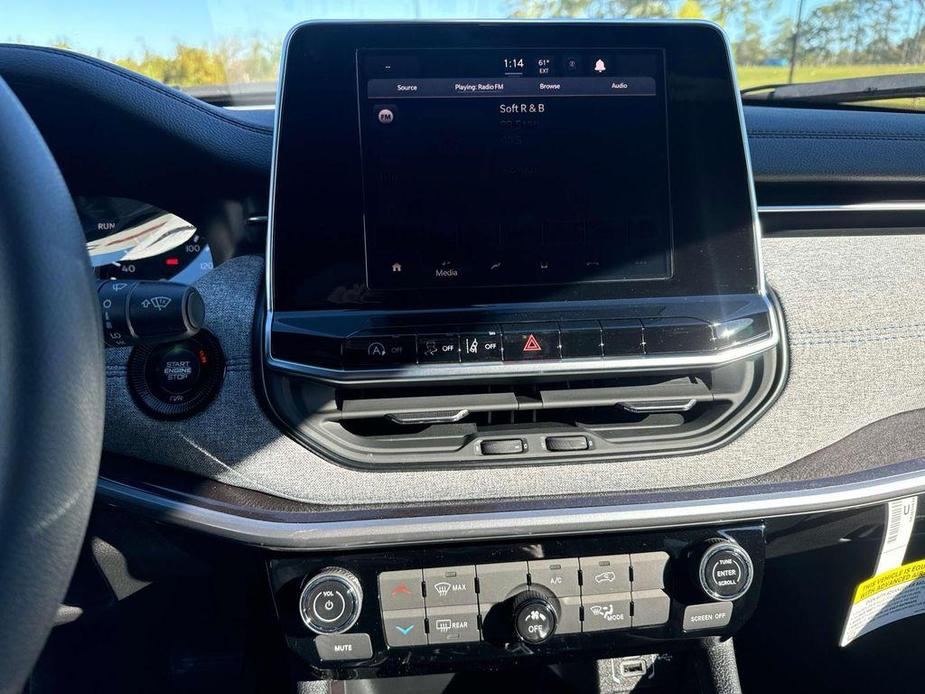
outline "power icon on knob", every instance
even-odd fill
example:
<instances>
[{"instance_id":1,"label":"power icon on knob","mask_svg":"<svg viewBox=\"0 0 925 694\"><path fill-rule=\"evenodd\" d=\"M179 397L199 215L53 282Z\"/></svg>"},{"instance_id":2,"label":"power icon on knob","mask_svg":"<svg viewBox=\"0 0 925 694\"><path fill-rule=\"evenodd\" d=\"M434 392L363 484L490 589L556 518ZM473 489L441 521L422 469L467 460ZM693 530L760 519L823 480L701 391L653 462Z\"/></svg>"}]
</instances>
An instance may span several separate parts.
<instances>
[{"instance_id":1,"label":"power icon on knob","mask_svg":"<svg viewBox=\"0 0 925 694\"><path fill-rule=\"evenodd\" d=\"M359 615L362 598L362 593L358 580L350 573L340 568L330 568L325 570L306 582L302 590L300 600L300 613L302 620L309 629L320 634L342 633L354 625Z\"/></svg>"}]
</instances>

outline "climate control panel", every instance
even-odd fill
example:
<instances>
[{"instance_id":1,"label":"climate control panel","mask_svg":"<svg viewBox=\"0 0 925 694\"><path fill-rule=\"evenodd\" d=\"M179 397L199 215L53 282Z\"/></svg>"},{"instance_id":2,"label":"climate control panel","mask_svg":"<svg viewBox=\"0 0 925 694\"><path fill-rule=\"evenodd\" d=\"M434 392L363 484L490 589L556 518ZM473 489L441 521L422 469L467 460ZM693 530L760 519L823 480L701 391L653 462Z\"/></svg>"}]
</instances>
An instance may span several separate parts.
<instances>
[{"instance_id":1,"label":"climate control panel","mask_svg":"<svg viewBox=\"0 0 925 694\"><path fill-rule=\"evenodd\" d=\"M613 630L664 624L668 619L670 599L664 591L664 574L670 557L665 551L636 554L562 558L384 572L377 577L386 644L391 647L434 645L485 640L504 644L515 638L530 643L541 643L556 635Z\"/></svg>"},{"instance_id":2,"label":"climate control panel","mask_svg":"<svg viewBox=\"0 0 925 694\"><path fill-rule=\"evenodd\" d=\"M539 659L549 662L651 652L654 640L660 653L704 637L731 635L746 621L755 606L760 583L764 544L762 525L734 528L698 529L580 538L554 538L521 543L463 546L418 547L319 558L283 556L270 561L269 570L277 606L297 667L306 669L305 677L388 676L444 671L485 661Z\"/></svg>"}]
</instances>

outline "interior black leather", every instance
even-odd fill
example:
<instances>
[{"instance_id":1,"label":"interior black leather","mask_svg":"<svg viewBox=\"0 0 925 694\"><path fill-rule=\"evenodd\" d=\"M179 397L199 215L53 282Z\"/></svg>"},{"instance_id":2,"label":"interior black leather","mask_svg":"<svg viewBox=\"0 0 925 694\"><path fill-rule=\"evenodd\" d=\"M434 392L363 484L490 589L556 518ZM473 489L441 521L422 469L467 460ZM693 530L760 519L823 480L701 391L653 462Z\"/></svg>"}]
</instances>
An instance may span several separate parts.
<instances>
[{"instance_id":1,"label":"interior black leather","mask_svg":"<svg viewBox=\"0 0 925 694\"><path fill-rule=\"evenodd\" d=\"M51 48L0 44L0 73L27 106L69 181L77 170L85 191L141 197L164 207L183 205L177 194L223 197L235 194L267 194L272 148L273 111L233 111L211 106L164 85L99 59ZM873 195L879 192L876 186L908 185L922 182L921 162L925 156L925 127L919 114L858 110L788 108L745 107L745 117L760 204L774 201L762 199L763 186L790 184L819 187L820 200L833 195L833 183L864 184ZM118 160L136 161L131 178L124 176ZM81 109L68 108L79 99Z\"/></svg>"},{"instance_id":2,"label":"interior black leather","mask_svg":"<svg viewBox=\"0 0 925 694\"><path fill-rule=\"evenodd\" d=\"M46 639L76 563L94 495L104 420L104 372L102 338L94 284L81 230L68 190L42 137L10 89L0 79L0 380L3 395L0 399L0 653L0 692L19 692Z\"/></svg>"},{"instance_id":3,"label":"interior black leather","mask_svg":"<svg viewBox=\"0 0 925 694\"><path fill-rule=\"evenodd\" d=\"M923 179L921 163L925 154L925 125L917 113L896 113L868 110L812 109L809 114L805 108L759 107L745 107L746 124L756 184L769 183L865 183L896 184L921 183Z\"/></svg>"},{"instance_id":4,"label":"interior black leather","mask_svg":"<svg viewBox=\"0 0 925 694\"><path fill-rule=\"evenodd\" d=\"M62 50L0 44L0 74L25 104L69 181L77 170L88 189L76 193L104 191L108 194L140 197L153 204L172 209L159 195L163 190L186 191L199 197L221 197L267 190L271 155L272 126L256 124L225 109L213 107L154 81L101 60ZM136 186L147 188L146 195L125 187L127 178ZM122 167L132 161L132 176L125 176ZM82 105L80 109L70 108L76 101Z\"/></svg>"}]
</instances>

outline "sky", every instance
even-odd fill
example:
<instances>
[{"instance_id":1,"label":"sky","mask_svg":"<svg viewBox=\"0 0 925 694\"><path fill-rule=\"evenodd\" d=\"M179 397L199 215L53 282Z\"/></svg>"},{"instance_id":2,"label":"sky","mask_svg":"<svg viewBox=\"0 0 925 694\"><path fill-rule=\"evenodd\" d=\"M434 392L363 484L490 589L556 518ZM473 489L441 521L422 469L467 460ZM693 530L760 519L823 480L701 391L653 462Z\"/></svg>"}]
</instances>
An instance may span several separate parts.
<instances>
[{"instance_id":1,"label":"sky","mask_svg":"<svg viewBox=\"0 0 925 694\"><path fill-rule=\"evenodd\" d=\"M0 40L46 45L65 38L73 48L84 52L109 57L138 56L144 46L156 52L169 52L177 42L207 46L222 37L259 35L267 37L282 37L291 26L306 19L319 18L342 19L421 18L500 18L510 14L511 0L158 0L154 3L148 0L0 0ZM795 15L797 0L781 0L770 21ZM805 12L820 4L823 0L807 0Z\"/></svg>"}]
</instances>

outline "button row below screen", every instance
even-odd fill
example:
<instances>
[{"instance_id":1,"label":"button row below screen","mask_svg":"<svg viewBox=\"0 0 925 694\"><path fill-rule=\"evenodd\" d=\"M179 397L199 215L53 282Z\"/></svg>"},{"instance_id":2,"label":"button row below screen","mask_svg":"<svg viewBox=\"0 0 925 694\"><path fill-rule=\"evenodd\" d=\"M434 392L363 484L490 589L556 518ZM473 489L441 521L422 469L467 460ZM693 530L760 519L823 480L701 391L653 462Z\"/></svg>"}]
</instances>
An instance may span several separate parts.
<instances>
[{"instance_id":1,"label":"button row below screen","mask_svg":"<svg viewBox=\"0 0 925 694\"><path fill-rule=\"evenodd\" d=\"M272 353L276 358L300 363L339 368L385 368L404 365L519 362L627 357L684 353L707 353L744 343L771 334L767 314L758 313L714 324L692 318L660 318L531 322L495 325L487 324L441 331L422 328L408 328L390 333L366 331L344 338L316 333L308 329L274 329L272 335Z\"/></svg>"},{"instance_id":2,"label":"button row below screen","mask_svg":"<svg viewBox=\"0 0 925 694\"><path fill-rule=\"evenodd\" d=\"M367 335L350 337L343 342L343 359L345 366L383 366L409 364L436 364L482 362L503 362L615 357L694 352L709 352L723 346L718 344L710 324L694 319L622 319L607 321L580 321L556 323L515 324L460 332L396 335Z\"/></svg>"}]
</instances>

